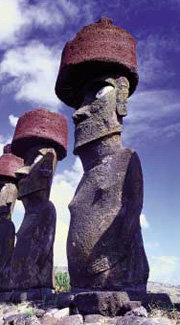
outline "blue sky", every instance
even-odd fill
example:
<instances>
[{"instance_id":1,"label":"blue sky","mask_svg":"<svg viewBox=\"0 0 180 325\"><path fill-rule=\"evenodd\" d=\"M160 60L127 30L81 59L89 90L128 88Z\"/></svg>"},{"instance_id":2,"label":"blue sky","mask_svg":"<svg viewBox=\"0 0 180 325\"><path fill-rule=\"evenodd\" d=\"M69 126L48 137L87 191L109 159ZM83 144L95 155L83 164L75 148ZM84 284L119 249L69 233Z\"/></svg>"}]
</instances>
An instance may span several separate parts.
<instances>
[{"instance_id":1,"label":"blue sky","mask_svg":"<svg viewBox=\"0 0 180 325\"><path fill-rule=\"evenodd\" d=\"M79 159L72 154L74 139L74 127L71 120L73 109L66 106L56 98L54 90L62 49L66 41L72 39L81 27L97 20L103 15L112 17L115 24L125 29L134 35L137 41L137 49L140 80L137 90L129 100L128 105L128 117L124 118L123 144L136 149L141 159L144 176L144 206L141 218L145 246L151 269L150 280L180 284L180 174L179 170L180 160L179 140L180 134L180 94L179 90L180 80L180 26L179 22L180 10L180 0L112 0L108 2L104 0L80 0L76 1L56 0L33 1L21 0L0 0L0 127L0 143L1 153L4 144L10 141L13 134L17 118L27 110L43 107L60 112L68 117L69 134L68 157L59 163L53 185L51 197L56 205L58 218L57 225L55 248L55 265L66 265L65 246L69 220L68 204L72 198L75 189L82 174L82 167ZM24 213L21 203L17 202L13 217L17 230Z\"/></svg>"}]
</instances>

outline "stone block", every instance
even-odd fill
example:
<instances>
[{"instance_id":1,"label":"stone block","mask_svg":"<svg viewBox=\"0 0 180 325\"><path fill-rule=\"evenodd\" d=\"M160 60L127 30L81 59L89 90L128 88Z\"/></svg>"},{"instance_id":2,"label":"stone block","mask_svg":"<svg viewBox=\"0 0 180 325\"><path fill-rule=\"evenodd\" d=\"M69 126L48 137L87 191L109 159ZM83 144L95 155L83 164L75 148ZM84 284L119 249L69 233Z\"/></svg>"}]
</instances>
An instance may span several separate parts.
<instances>
[{"instance_id":1,"label":"stone block","mask_svg":"<svg viewBox=\"0 0 180 325\"><path fill-rule=\"evenodd\" d=\"M102 292L98 291L99 292L88 292L80 293L76 295L73 303L79 312L79 313L83 315L92 314L100 314L104 316L110 316L123 315L127 312L131 310L141 306L141 302L139 301L128 301L127 295L123 292L110 292L106 291Z\"/></svg>"}]
</instances>

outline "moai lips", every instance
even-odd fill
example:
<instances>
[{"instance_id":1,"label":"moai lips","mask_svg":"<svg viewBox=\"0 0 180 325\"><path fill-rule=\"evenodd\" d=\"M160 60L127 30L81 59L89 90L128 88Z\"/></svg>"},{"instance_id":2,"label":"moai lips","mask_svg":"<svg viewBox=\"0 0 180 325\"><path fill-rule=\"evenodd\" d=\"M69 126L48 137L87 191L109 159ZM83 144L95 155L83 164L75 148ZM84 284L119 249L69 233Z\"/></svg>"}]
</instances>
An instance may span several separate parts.
<instances>
[{"instance_id":1,"label":"moai lips","mask_svg":"<svg viewBox=\"0 0 180 325\"><path fill-rule=\"evenodd\" d=\"M22 159L10 153L4 153L0 158L0 291L8 291L11 289L10 282L9 274L10 270L10 263L14 247L15 235L15 228L13 222L11 221L11 217L15 202L18 193L17 188L17 180L15 174L16 171L24 165L24 163Z\"/></svg>"},{"instance_id":2,"label":"moai lips","mask_svg":"<svg viewBox=\"0 0 180 325\"><path fill-rule=\"evenodd\" d=\"M98 22L85 27L79 32L73 40L67 43L63 51L59 73L56 84L56 93L59 98L72 107L76 108L73 118L75 125L75 146L74 153L79 155L84 169L84 174L79 184L74 197L69 206L71 214L71 218L67 244L67 253L71 287L73 291L106 290L122 291L138 293L145 293L149 269L147 260L144 250L140 224L140 217L143 201L143 181L140 161L136 152L128 148L123 148L121 141L122 123L123 117L127 115L127 99L135 90L138 80L135 42L132 36L117 26L113 26L111 20L107 18L103 18Z\"/></svg>"},{"instance_id":3,"label":"moai lips","mask_svg":"<svg viewBox=\"0 0 180 325\"><path fill-rule=\"evenodd\" d=\"M53 246L55 233L56 217L56 212L53 204L49 200L50 191L57 161L63 159L66 153L67 137L67 129L66 120L62 115L41 109L40 110L32 111L25 113L19 120L16 127L12 145L12 150L24 157L24 167L17 171L19 193L18 198L22 200L25 208L25 214L23 222L17 234L17 241L12 260L12 279L14 289L19 290L26 290L36 288L53 288Z\"/></svg>"},{"instance_id":4,"label":"moai lips","mask_svg":"<svg viewBox=\"0 0 180 325\"><path fill-rule=\"evenodd\" d=\"M133 37L123 29L112 24L112 20L104 17L97 22L84 27L79 31L73 40L66 43L62 54L61 63L55 89L57 96L68 105L73 107L77 107L81 104L82 98L80 94L81 89L85 82L105 74L115 74L126 77L130 83L129 96L133 93L136 88L138 81L137 63L136 54L136 43Z\"/></svg>"}]
</instances>

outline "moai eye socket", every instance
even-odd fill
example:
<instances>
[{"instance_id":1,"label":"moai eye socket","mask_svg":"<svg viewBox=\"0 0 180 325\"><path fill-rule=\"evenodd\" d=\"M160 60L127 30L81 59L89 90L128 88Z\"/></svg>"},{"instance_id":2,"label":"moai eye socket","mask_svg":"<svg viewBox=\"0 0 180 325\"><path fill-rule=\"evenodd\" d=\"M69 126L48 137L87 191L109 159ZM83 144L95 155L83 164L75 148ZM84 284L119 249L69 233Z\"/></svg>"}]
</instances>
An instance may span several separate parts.
<instances>
[{"instance_id":1,"label":"moai eye socket","mask_svg":"<svg viewBox=\"0 0 180 325\"><path fill-rule=\"evenodd\" d=\"M1 189L1 193L2 192L6 190L6 185L3 185Z\"/></svg>"},{"instance_id":2,"label":"moai eye socket","mask_svg":"<svg viewBox=\"0 0 180 325\"><path fill-rule=\"evenodd\" d=\"M96 93L96 97L97 99L101 98L109 92L114 89L114 87L110 85L108 85L103 87Z\"/></svg>"}]
</instances>

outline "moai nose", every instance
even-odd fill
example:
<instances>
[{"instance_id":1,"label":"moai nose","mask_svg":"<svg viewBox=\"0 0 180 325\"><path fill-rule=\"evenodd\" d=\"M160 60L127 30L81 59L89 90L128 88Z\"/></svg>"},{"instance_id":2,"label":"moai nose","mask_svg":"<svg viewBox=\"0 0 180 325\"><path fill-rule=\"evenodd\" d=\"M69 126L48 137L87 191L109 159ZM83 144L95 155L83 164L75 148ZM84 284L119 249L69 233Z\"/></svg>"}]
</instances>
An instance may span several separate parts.
<instances>
[{"instance_id":1,"label":"moai nose","mask_svg":"<svg viewBox=\"0 0 180 325\"><path fill-rule=\"evenodd\" d=\"M75 112L72 116L72 120L73 119L75 125L76 125L81 122L85 120L90 117L90 113L85 111L80 111L78 112L79 111Z\"/></svg>"}]
</instances>

